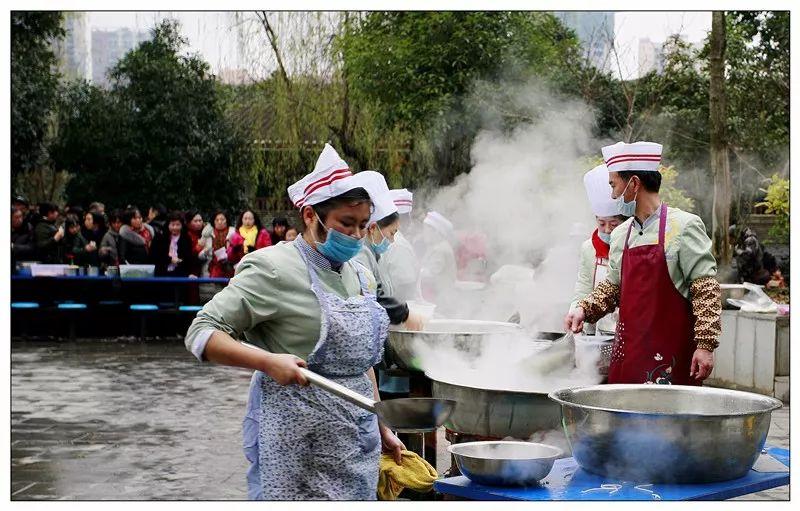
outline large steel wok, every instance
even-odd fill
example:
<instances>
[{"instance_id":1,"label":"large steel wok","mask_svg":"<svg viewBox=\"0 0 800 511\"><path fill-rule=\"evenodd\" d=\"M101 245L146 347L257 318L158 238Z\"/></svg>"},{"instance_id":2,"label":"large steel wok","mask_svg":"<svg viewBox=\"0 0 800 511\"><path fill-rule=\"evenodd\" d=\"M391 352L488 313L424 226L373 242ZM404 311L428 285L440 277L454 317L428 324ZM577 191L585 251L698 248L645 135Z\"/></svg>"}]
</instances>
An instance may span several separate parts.
<instances>
[{"instance_id":1,"label":"large steel wok","mask_svg":"<svg viewBox=\"0 0 800 511\"><path fill-rule=\"evenodd\" d=\"M453 350L470 359L477 359L486 345L491 342L500 342L504 339L512 339L524 334L524 329L517 324L491 321L463 320L451 320L432 320L426 323L424 331L390 330L387 343L387 365L395 364L402 369L417 371L425 371L425 356L437 356L433 353L445 353L449 350Z\"/></svg>"},{"instance_id":2,"label":"large steel wok","mask_svg":"<svg viewBox=\"0 0 800 511\"><path fill-rule=\"evenodd\" d=\"M509 437L526 440L538 432L553 430L560 427L561 414L559 405L550 400L545 392L528 392L486 389L439 380L433 375L426 373L432 380L432 395L436 398L452 400L458 403L450 416L445 422L446 427L456 432L470 435L503 439Z\"/></svg>"},{"instance_id":3,"label":"large steel wok","mask_svg":"<svg viewBox=\"0 0 800 511\"><path fill-rule=\"evenodd\" d=\"M650 483L702 483L722 481L742 477L751 469L764 445L770 425L771 412L783 406L779 400L757 394L717 388L664 385L626 385L616 384L557 390L548 396L562 407L564 430L578 464L588 471L611 478Z\"/></svg>"}]
</instances>

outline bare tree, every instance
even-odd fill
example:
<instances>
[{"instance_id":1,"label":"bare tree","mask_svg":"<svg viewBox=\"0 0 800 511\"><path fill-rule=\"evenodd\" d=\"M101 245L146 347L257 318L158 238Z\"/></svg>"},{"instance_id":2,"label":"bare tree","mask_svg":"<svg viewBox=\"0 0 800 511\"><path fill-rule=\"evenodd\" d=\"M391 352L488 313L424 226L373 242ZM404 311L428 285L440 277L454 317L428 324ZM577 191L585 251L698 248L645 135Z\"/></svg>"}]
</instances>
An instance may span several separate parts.
<instances>
[{"instance_id":1,"label":"bare tree","mask_svg":"<svg viewBox=\"0 0 800 511\"><path fill-rule=\"evenodd\" d=\"M731 258L728 231L730 220L731 192L731 178L726 125L727 118L726 109L726 94L724 70L726 37L725 18L724 11L713 11L712 16L712 24L710 38L709 65L709 85L710 155L712 172L714 179L712 222L712 238L715 255L721 264L728 264Z\"/></svg>"}]
</instances>

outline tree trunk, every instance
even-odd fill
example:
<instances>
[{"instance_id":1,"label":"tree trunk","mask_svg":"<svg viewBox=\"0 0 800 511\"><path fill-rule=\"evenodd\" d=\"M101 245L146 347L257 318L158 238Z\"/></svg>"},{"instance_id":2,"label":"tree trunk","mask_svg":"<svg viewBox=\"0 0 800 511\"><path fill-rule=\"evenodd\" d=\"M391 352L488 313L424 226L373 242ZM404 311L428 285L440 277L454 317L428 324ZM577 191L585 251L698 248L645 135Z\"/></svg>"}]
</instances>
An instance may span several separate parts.
<instances>
[{"instance_id":1,"label":"tree trunk","mask_svg":"<svg viewBox=\"0 0 800 511\"><path fill-rule=\"evenodd\" d=\"M709 100L710 112L710 157L714 183L712 218L712 238L715 255L720 265L727 265L731 258L728 230L730 222L731 182L726 127L726 96L724 71L726 38L725 15L723 11L713 11L712 16L712 23L710 39L710 84Z\"/></svg>"}]
</instances>

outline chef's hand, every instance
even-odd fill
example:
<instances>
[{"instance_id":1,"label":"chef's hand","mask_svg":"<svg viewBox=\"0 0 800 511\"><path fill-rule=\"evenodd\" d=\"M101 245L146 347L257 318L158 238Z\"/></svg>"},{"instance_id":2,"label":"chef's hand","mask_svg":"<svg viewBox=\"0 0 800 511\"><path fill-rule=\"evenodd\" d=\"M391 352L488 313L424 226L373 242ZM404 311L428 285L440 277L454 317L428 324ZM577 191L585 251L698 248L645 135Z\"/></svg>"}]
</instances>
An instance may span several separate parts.
<instances>
[{"instance_id":1,"label":"chef's hand","mask_svg":"<svg viewBox=\"0 0 800 511\"><path fill-rule=\"evenodd\" d=\"M585 315L584 311L580 306L566 315L564 321L564 327L566 331L570 331L574 333L578 333L582 332Z\"/></svg>"},{"instance_id":2,"label":"chef's hand","mask_svg":"<svg viewBox=\"0 0 800 511\"><path fill-rule=\"evenodd\" d=\"M696 379L701 381L706 379L712 371L714 366L714 356L713 352L701 348L695 349L690 366L690 377L694 377Z\"/></svg>"},{"instance_id":3,"label":"chef's hand","mask_svg":"<svg viewBox=\"0 0 800 511\"><path fill-rule=\"evenodd\" d=\"M413 313L409 313L408 317L404 323L405 329L412 331L419 331L423 330L424 326L424 322L423 317L417 314Z\"/></svg>"},{"instance_id":4,"label":"chef's hand","mask_svg":"<svg viewBox=\"0 0 800 511\"><path fill-rule=\"evenodd\" d=\"M306 367L306 362L297 356L289 354L270 354L264 370L264 372L275 380L280 385L297 384L305 386L309 383L299 370L300 367Z\"/></svg>"},{"instance_id":5,"label":"chef's hand","mask_svg":"<svg viewBox=\"0 0 800 511\"><path fill-rule=\"evenodd\" d=\"M398 465L402 465L402 455L401 451L406 449L405 445L399 439L387 426L380 424L380 430L382 446L382 452L387 453L391 453L394 460Z\"/></svg>"}]
</instances>

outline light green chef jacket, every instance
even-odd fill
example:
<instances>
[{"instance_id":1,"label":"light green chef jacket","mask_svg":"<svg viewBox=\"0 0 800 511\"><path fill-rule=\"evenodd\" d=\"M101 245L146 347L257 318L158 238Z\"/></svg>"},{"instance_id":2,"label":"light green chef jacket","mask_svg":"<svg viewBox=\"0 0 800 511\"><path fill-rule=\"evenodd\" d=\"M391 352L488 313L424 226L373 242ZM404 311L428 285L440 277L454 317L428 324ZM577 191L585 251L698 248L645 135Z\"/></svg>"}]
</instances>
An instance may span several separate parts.
<instances>
[{"instance_id":1,"label":"light green chef jacket","mask_svg":"<svg viewBox=\"0 0 800 511\"><path fill-rule=\"evenodd\" d=\"M690 283L699 278L716 276L717 264L712 252L712 243L706 232L703 222L698 216L676 208L668 207L665 231L665 251L669 275L676 288L684 297L689 298ZM614 284L619 285L624 242L630 225L633 224L628 245L631 248L658 243L660 208L641 225L633 216L612 231L609 258L609 270L607 280Z\"/></svg>"},{"instance_id":2,"label":"light green chef jacket","mask_svg":"<svg viewBox=\"0 0 800 511\"><path fill-rule=\"evenodd\" d=\"M289 353L305 359L313 350L319 339L321 324L321 309L317 298L312 291L308 270L295 245L299 243L308 246L301 236L294 241L260 249L245 256L237 267L235 275L224 289L216 294L197 315L188 329L185 339L186 346L200 361L206 343L214 330L222 330L235 338L243 333L247 342L275 353ZM314 256L313 262L324 290L346 298L360 294L359 280L352 263L344 263L341 273L334 271L327 260L311 249ZM371 274L367 278L375 282Z\"/></svg>"},{"instance_id":3,"label":"light green chef jacket","mask_svg":"<svg viewBox=\"0 0 800 511\"><path fill-rule=\"evenodd\" d=\"M373 287L372 282L368 282L368 288L371 293L377 293L377 282L380 282L383 287L384 296L394 296L390 281L388 284L383 274L376 256L369 246L369 240L365 237L362 242L362 246L359 252L353 259L368 269L377 281Z\"/></svg>"}]
</instances>

